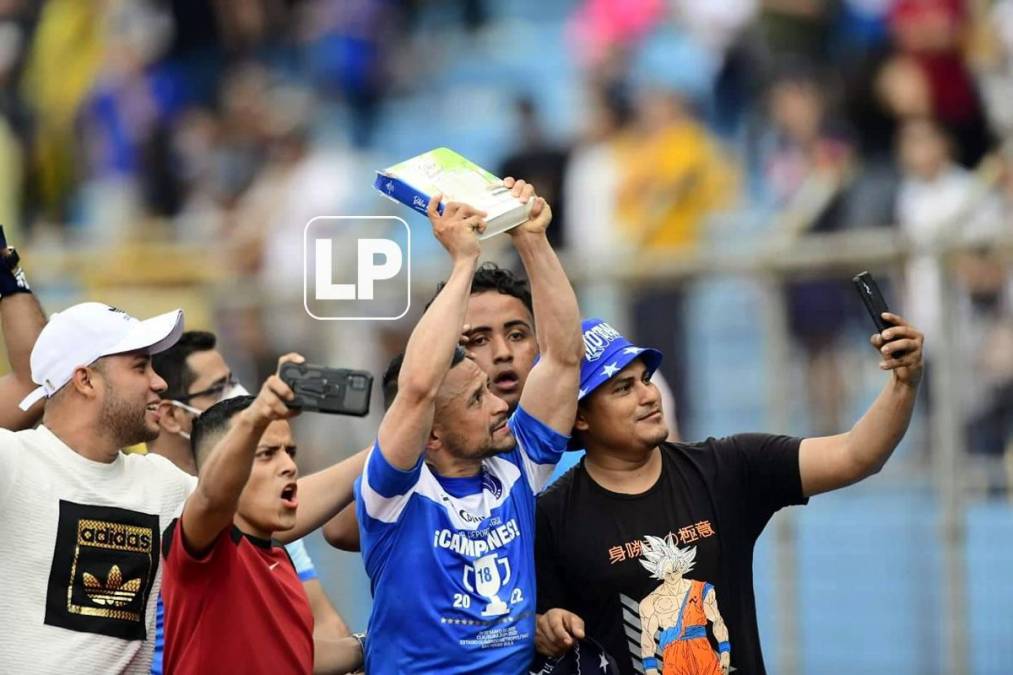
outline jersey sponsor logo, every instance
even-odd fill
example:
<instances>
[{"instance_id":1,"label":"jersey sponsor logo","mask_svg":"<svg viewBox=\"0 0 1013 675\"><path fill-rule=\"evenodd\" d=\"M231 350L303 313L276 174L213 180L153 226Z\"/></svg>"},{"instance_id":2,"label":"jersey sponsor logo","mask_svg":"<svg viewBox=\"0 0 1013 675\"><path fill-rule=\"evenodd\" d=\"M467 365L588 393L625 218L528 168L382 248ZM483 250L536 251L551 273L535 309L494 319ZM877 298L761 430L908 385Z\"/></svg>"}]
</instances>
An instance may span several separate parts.
<instances>
[{"instance_id":1,"label":"jersey sponsor logo","mask_svg":"<svg viewBox=\"0 0 1013 675\"><path fill-rule=\"evenodd\" d=\"M604 353L609 344L615 340L621 338L621 334L608 324L603 322L595 325L583 333L583 337L585 348L585 357L588 362L593 362L600 358Z\"/></svg>"},{"instance_id":2,"label":"jersey sponsor logo","mask_svg":"<svg viewBox=\"0 0 1013 675\"><path fill-rule=\"evenodd\" d=\"M464 533L446 529L437 530L434 534L434 547L450 550L471 558L477 558L506 545L521 535L520 529L515 519L512 518L504 524L490 528L480 537L470 537Z\"/></svg>"},{"instance_id":3,"label":"jersey sponsor logo","mask_svg":"<svg viewBox=\"0 0 1013 675\"><path fill-rule=\"evenodd\" d=\"M83 505L61 500L57 532L47 592L45 619L46 624L77 631L100 634L129 640L146 638L146 611L159 560L158 516L119 508Z\"/></svg>"}]
</instances>

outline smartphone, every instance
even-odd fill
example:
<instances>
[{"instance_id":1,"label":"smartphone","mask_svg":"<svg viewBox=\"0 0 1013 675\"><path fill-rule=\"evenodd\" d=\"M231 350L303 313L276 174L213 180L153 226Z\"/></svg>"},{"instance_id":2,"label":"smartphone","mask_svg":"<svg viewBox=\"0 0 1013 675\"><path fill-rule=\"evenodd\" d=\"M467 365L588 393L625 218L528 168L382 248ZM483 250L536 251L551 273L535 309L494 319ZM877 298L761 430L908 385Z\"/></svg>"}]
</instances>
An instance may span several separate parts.
<instances>
[{"instance_id":1,"label":"smartphone","mask_svg":"<svg viewBox=\"0 0 1013 675\"><path fill-rule=\"evenodd\" d=\"M882 313L890 311L874 279L868 271L863 271L852 279L858 293L873 321L879 333L894 325L882 317ZM899 358L907 352L902 351L891 354L891 358Z\"/></svg>"},{"instance_id":2,"label":"smartphone","mask_svg":"<svg viewBox=\"0 0 1013 675\"><path fill-rule=\"evenodd\" d=\"M306 411L343 415L364 416L369 413L373 376L368 371L342 369L306 364L284 363L279 374L281 378L295 393L295 399L286 403L289 407Z\"/></svg>"}]
</instances>

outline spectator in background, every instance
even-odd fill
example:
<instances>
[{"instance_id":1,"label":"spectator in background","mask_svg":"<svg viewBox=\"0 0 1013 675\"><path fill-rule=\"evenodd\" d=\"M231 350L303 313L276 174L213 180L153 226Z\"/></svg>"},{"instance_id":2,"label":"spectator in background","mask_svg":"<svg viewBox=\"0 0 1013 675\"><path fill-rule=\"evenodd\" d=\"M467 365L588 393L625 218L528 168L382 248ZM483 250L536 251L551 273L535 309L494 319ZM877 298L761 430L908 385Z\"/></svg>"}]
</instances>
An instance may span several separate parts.
<instances>
[{"instance_id":1,"label":"spectator in background","mask_svg":"<svg viewBox=\"0 0 1013 675\"><path fill-rule=\"evenodd\" d=\"M961 331L961 353L966 355L967 370L974 375L963 379L969 386L968 409L965 415L968 450L973 453L991 457L1006 455L1005 490L1013 483L1013 274L1003 256L988 241L982 241L980 248L958 259L957 273L962 285L967 289L970 307L967 322L961 317L961 325L973 325L980 328L973 331ZM996 223L992 234L1013 232L1013 139L1004 145L1001 157L1002 171L998 192L1000 220ZM988 467L987 475L993 488L999 487L993 482L998 473Z\"/></svg>"},{"instance_id":2,"label":"spectator in background","mask_svg":"<svg viewBox=\"0 0 1013 675\"><path fill-rule=\"evenodd\" d=\"M93 3L82 3L75 0L54 0L43 5L28 51L21 87L27 111L32 115L33 132L28 169L30 188L37 209L47 218L60 221L67 217L77 181L75 166L75 124L79 109L96 79L102 63L102 7ZM77 36L73 42L66 41L65 35Z\"/></svg>"},{"instance_id":3,"label":"spectator in background","mask_svg":"<svg viewBox=\"0 0 1013 675\"><path fill-rule=\"evenodd\" d=\"M684 97L668 84L659 81L656 73L642 73L635 103L634 123L627 142L623 143L618 154L618 178L616 224L624 251L674 252L699 245L707 218L729 206L734 195L735 175L732 163L714 137L694 118ZM686 386L682 290L670 287L646 289L633 300L633 318L636 333L643 341L668 346L676 356L664 365L664 376L673 385L675 398L680 402L680 412L684 414L692 401ZM665 307L667 312L659 315L658 307Z\"/></svg>"},{"instance_id":4,"label":"spectator in background","mask_svg":"<svg viewBox=\"0 0 1013 675\"><path fill-rule=\"evenodd\" d=\"M86 157L88 182L86 190L90 212L85 214L86 222L100 228L89 234L111 243L133 233L139 214L171 216L178 212L180 200L179 187L169 167L170 127L172 119L181 108L187 95L182 81L160 60L169 43L173 29L170 16L151 1L112 3L104 22L106 30L102 68L80 112L79 126L81 143Z\"/></svg>"},{"instance_id":5,"label":"spectator in background","mask_svg":"<svg viewBox=\"0 0 1013 675\"><path fill-rule=\"evenodd\" d=\"M899 132L897 150L903 174L897 205L897 221L901 231L915 248L915 254L910 257L905 272L906 280L905 311L916 325L923 326L927 335L939 335L943 318L940 314L939 299L943 291L944 279L940 265L933 252L934 247L947 241L983 238L996 231L1002 221L998 203L973 174L956 163L951 138L941 124L930 118L915 118L904 123ZM932 349L930 341L927 351L930 359Z\"/></svg>"},{"instance_id":6,"label":"spectator in background","mask_svg":"<svg viewBox=\"0 0 1013 675\"><path fill-rule=\"evenodd\" d=\"M961 51L961 37L967 26L967 9L965 0L896 0L891 9L889 23L899 53L910 56L924 72L931 92L933 116L946 127L955 142L952 148L954 160L966 167L976 166L990 147L992 141L977 85Z\"/></svg>"},{"instance_id":7,"label":"spectator in background","mask_svg":"<svg viewBox=\"0 0 1013 675\"><path fill-rule=\"evenodd\" d=\"M797 236L805 233L834 231L841 227L841 211L852 166L852 149L840 126L828 115L828 95L813 70L797 67L781 73L771 86L768 96L771 129L763 164L765 181L778 211L775 235ZM790 334L799 342L805 357L804 366L814 433L825 434L839 428L845 393L836 340L844 327L853 296L847 279L817 279L789 283L787 287Z\"/></svg>"},{"instance_id":8,"label":"spectator in background","mask_svg":"<svg viewBox=\"0 0 1013 675\"><path fill-rule=\"evenodd\" d=\"M628 96L622 86L599 84L592 81L588 91L588 105L584 107L585 121L580 138L570 155L564 176L563 194L569 219L569 230L566 237L567 248L575 253L578 260L592 261L613 256L619 244L620 235L615 226L616 198L619 176L617 164L619 148L623 141L632 113Z\"/></svg>"},{"instance_id":9,"label":"spectator in background","mask_svg":"<svg viewBox=\"0 0 1013 675\"><path fill-rule=\"evenodd\" d=\"M618 154L619 174L616 220L624 239L635 249L673 250L698 243L706 217L729 206L728 200L734 193L734 172L728 157L704 126L694 118L685 99L677 92L652 82L638 92L635 103L635 121L630 138Z\"/></svg>"},{"instance_id":10,"label":"spectator in background","mask_svg":"<svg viewBox=\"0 0 1013 675\"><path fill-rule=\"evenodd\" d=\"M997 133L1006 138L1013 137L1013 0L999 0L993 4L989 15L987 28L991 35L991 52L986 58L979 76L990 122Z\"/></svg>"},{"instance_id":11,"label":"spectator in background","mask_svg":"<svg viewBox=\"0 0 1013 675\"><path fill-rule=\"evenodd\" d=\"M519 142L513 144L514 152L502 162L497 176L524 176L541 196L549 203L559 205L554 214L555 225L548 233L550 242L555 249L564 246L567 238L567 223L565 215L567 202L564 191L564 170L567 161L568 151L552 144L542 127L534 99L525 96L516 100L515 107L518 130L516 136Z\"/></svg>"}]
</instances>

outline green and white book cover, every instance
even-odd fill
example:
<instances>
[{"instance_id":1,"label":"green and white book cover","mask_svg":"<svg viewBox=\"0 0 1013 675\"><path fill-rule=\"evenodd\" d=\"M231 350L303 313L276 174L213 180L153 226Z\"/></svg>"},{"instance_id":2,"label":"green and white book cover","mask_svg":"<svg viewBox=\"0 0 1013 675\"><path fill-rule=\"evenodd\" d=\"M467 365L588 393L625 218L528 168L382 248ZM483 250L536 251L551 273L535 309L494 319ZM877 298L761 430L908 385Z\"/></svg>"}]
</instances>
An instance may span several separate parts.
<instances>
[{"instance_id":1,"label":"green and white book cover","mask_svg":"<svg viewBox=\"0 0 1013 675\"><path fill-rule=\"evenodd\" d=\"M461 202L486 212L487 229L480 238L484 239L508 230L526 221L533 202L523 203L514 197L499 178L452 150L441 147L416 156L378 172L374 185L382 194L423 214L432 195L439 193L443 195L439 210L448 202Z\"/></svg>"}]
</instances>

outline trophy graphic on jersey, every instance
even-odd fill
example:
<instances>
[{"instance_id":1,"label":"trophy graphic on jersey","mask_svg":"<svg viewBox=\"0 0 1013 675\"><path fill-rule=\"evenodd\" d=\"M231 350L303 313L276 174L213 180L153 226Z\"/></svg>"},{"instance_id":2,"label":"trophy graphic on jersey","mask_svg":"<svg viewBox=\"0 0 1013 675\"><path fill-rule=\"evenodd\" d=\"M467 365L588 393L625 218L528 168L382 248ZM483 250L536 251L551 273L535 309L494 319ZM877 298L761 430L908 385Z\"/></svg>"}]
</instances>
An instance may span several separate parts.
<instances>
[{"instance_id":1,"label":"trophy graphic on jersey","mask_svg":"<svg viewBox=\"0 0 1013 675\"><path fill-rule=\"evenodd\" d=\"M475 592L484 597L489 601L485 609L481 612L481 616L500 616L509 612L508 606L500 599L499 595L502 585L508 582L511 576L509 561L505 559L498 559L497 554L493 553L476 560L473 566L466 566L464 570L463 583L469 591ZM473 571L475 581L474 588L469 581L469 571ZM503 565L504 577L500 576L499 565Z\"/></svg>"}]
</instances>

